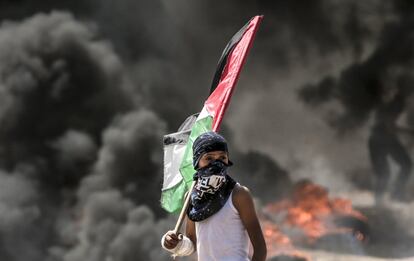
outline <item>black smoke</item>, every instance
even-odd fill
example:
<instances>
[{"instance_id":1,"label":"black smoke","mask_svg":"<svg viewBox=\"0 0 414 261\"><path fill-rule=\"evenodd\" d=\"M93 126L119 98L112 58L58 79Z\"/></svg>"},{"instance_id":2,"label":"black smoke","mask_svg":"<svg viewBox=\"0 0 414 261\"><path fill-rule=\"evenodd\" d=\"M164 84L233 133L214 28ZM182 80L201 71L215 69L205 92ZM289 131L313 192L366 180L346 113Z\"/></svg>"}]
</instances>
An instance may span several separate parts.
<instances>
[{"instance_id":1,"label":"black smoke","mask_svg":"<svg viewBox=\"0 0 414 261\"><path fill-rule=\"evenodd\" d=\"M349 64L343 67L336 75L332 74L321 77L317 83L306 83L298 90L299 98L311 107L324 112L324 119L340 136L351 135L363 129L371 128L369 136L371 144L368 148L372 160L373 168L377 169L382 162L372 156L376 153L371 145L376 126L382 122L388 122L395 125L399 128L413 129L412 120L413 112L410 106L412 98L414 80L412 72L413 58L414 58L413 17L407 10L413 6L406 1L396 1L391 5L395 16L387 22L379 32L377 40L363 59L352 60ZM384 107L386 96L395 89L397 93L394 103L401 107L400 117L395 119L389 118L383 112L389 115L398 113ZM409 153L413 144L404 140L412 140L410 131L395 131L394 137L403 136L404 143L402 147L403 153ZM389 153L398 163L402 156ZM382 172L378 170L373 173L378 175ZM336 105L334 110L332 104ZM392 188L397 190L401 188ZM382 177L377 179L388 178Z\"/></svg>"},{"instance_id":2,"label":"black smoke","mask_svg":"<svg viewBox=\"0 0 414 261\"><path fill-rule=\"evenodd\" d=\"M402 174L405 170L405 162L400 161L404 156L410 166L410 156L412 159L412 136L413 122L412 97L414 81L413 75L414 43L414 17L412 13L413 4L408 1L394 1L388 4L392 11L392 18L384 23L375 40L363 56L352 59L337 72L326 74L315 82L305 83L298 90L298 95L301 101L321 115L327 124L338 134L338 139L345 139L363 131L366 138L361 144L365 147L366 155L371 156L371 166L373 170L359 172L358 175L372 175L372 180L364 178L365 186L372 183L371 190L377 190L381 186L385 186L381 191L389 191L391 200L395 198L395 194L408 191L403 201L412 201L412 173L408 173L409 177L405 182L399 182L398 169ZM394 146L401 146L401 155L393 154L394 145L389 145L386 137L377 140L380 126L384 122L395 124L395 128L390 137L394 137L400 141ZM381 175L382 171L391 165L378 167L387 160L395 161L397 171L383 171L395 175L395 182L390 182L388 177ZM391 233L406 246L412 244L411 232L407 233ZM398 255L409 256L413 254L409 251L403 251L395 247L386 251L391 252L395 251L394 256ZM375 229L373 236L373 243L377 244L383 236L375 235L383 229ZM393 99L394 107L384 107L388 100L392 92L396 93ZM388 153L384 161L375 157L377 152L382 153ZM391 222L379 226L388 231L393 230ZM367 210L367 213L379 211L384 211L383 207L376 210ZM377 220L371 218L372 222L379 224ZM375 247L368 252L376 251ZM381 185L382 181L387 185ZM344 156L344 161L348 157Z\"/></svg>"},{"instance_id":3,"label":"black smoke","mask_svg":"<svg viewBox=\"0 0 414 261\"><path fill-rule=\"evenodd\" d=\"M330 123L341 132L359 127L366 123L371 112L377 107L380 102L382 89L391 88L395 85L400 85L406 95L409 95L413 79L411 69L414 56L413 41L413 16L406 10L410 10L411 4L407 1L394 1L393 7L397 17L385 24L380 33L373 49L364 59L359 59L342 69L338 76L330 75L323 77L317 84L307 84L300 90L299 94L300 98L308 104L314 106L318 106L330 101L334 100L339 102L343 108L342 112L336 115L333 115ZM390 76L390 71L396 70L397 67L401 72Z\"/></svg>"},{"instance_id":4,"label":"black smoke","mask_svg":"<svg viewBox=\"0 0 414 261\"><path fill-rule=\"evenodd\" d=\"M144 233L153 246L162 232L146 231L157 223L153 211L160 213L158 208L135 207L137 203L157 206L160 183L162 179L161 168L162 148L156 146L165 130L164 122L156 115L134 105L134 100L128 92L130 88L123 63L109 42L98 38L93 25L78 21L70 13L54 11L48 14L36 14L19 22L11 21L3 22L0 30L1 72L0 84L1 88L0 132L2 180L1 204L2 236L1 258L7 260L71 260L82 259L99 260L108 254L104 250L111 244L112 254L126 260L126 253L120 245L128 244L129 240L143 240L140 233ZM146 254L145 260L160 260L166 253ZM147 253L149 249L136 249L128 255ZM130 237L128 228L124 233L124 225L138 231ZM149 222L150 226L141 227L141 221Z\"/></svg>"}]
</instances>

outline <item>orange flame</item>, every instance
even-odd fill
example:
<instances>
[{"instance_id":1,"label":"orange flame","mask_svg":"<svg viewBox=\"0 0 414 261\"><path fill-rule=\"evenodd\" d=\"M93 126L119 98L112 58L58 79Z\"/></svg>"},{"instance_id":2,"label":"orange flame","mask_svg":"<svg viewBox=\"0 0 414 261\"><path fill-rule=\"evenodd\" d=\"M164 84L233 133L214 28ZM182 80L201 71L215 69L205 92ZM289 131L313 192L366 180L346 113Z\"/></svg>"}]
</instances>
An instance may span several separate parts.
<instances>
[{"instance_id":1,"label":"orange flame","mask_svg":"<svg viewBox=\"0 0 414 261\"><path fill-rule=\"evenodd\" d=\"M353 228L342 227L335 223L335 218L342 216L351 217L366 222L367 218L361 213L352 208L352 204L349 200L340 198L329 199L328 195L328 191L322 187L307 181L303 181L298 183L294 186L291 198L282 200L268 205L264 208L261 219L265 238L270 256L286 253L290 254L295 253L304 256L294 249L293 243L299 243L312 244L318 239L326 235L352 233L356 239L362 241L365 239L365 235L359 231L353 231ZM294 235L287 236L283 231L294 229ZM305 257L304 260L311 260Z\"/></svg>"}]
</instances>

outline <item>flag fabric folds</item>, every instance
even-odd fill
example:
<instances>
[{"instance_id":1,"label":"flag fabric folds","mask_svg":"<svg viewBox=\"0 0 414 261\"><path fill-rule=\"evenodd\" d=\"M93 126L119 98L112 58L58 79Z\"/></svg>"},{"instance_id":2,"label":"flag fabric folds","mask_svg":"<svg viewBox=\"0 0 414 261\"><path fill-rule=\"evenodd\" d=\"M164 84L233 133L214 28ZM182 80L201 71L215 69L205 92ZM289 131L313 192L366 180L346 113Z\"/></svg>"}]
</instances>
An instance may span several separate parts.
<instances>
[{"instance_id":1,"label":"flag fabric folds","mask_svg":"<svg viewBox=\"0 0 414 261\"><path fill-rule=\"evenodd\" d=\"M183 205L185 192L190 188L195 171L192 164L192 145L195 139L201 134L208 131L218 131L221 122L228 105L247 55L263 16L255 16L242 28L235 34L225 48L220 58L210 91L210 95L204 104L203 108L199 114L188 117L176 133L169 134L164 137L164 178L161 199L161 206L170 213L177 212L181 209Z\"/></svg>"}]
</instances>

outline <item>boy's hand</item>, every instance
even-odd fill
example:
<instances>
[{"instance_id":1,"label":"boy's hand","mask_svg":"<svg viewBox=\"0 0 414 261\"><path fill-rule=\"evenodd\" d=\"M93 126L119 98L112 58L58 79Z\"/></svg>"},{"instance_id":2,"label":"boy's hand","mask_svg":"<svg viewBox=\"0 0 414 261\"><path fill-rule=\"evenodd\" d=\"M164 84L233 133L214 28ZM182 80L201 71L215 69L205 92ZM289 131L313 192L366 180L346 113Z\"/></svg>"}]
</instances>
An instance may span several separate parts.
<instances>
[{"instance_id":1,"label":"boy's hand","mask_svg":"<svg viewBox=\"0 0 414 261\"><path fill-rule=\"evenodd\" d=\"M168 249L174 249L177 245L182 239L182 234L176 234L172 231L168 231L165 235L164 242L163 241L164 246Z\"/></svg>"}]
</instances>

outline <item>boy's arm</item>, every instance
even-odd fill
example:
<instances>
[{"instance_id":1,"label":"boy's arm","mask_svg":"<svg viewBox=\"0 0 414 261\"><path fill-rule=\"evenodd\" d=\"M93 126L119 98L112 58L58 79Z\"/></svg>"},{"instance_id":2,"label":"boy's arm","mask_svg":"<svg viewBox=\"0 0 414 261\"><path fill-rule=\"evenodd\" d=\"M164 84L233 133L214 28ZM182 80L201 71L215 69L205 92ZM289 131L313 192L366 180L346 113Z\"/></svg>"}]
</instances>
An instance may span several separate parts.
<instances>
[{"instance_id":1,"label":"boy's arm","mask_svg":"<svg viewBox=\"0 0 414 261\"><path fill-rule=\"evenodd\" d=\"M186 218L186 235L193 243L195 251L196 249L196 244L197 240L196 238L195 223L192 221L187 217Z\"/></svg>"},{"instance_id":2,"label":"boy's arm","mask_svg":"<svg viewBox=\"0 0 414 261\"><path fill-rule=\"evenodd\" d=\"M233 203L239 213L241 220L245 227L249 236L251 242L253 246L254 253L253 254L252 261L265 261L267 253L265 241L263 235L256 213L252 197L249 190L245 187L237 185L233 192Z\"/></svg>"}]
</instances>

